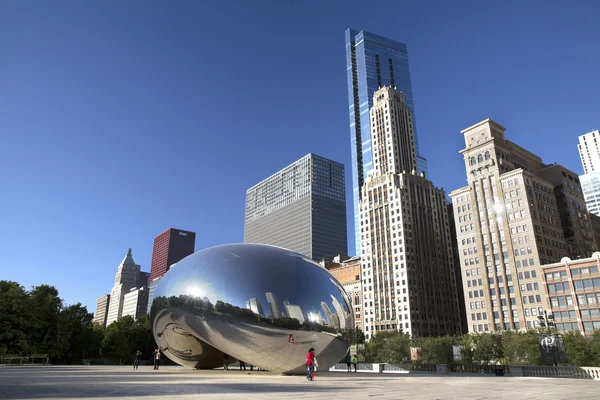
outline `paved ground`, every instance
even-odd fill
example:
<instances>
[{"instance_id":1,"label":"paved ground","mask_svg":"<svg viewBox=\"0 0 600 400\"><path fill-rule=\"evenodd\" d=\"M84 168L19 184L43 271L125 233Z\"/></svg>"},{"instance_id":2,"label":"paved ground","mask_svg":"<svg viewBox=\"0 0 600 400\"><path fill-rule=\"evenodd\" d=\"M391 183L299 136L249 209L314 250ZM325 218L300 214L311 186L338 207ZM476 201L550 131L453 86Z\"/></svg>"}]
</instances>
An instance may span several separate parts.
<instances>
[{"instance_id":1,"label":"paved ground","mask_svg":"<svg viewBox=\"0 0 600 400\"><path fill-rule=\"evenodd\" d=\"M29 366L0 366L0 399L27 399L36 398L59 399L162 399L166 400L201 399L355 399L370 398L462 400L479 399L529 399L600 399L600 382L590 380L480 376L390 375L351 373L318 373L316 381L310 383L302 376L283 376L262 372L218 371L195 371L178 367L163 367L157 372L147 365L133 372L130 367L62 366L33 367Z\"/></svg>"}]
</instances>

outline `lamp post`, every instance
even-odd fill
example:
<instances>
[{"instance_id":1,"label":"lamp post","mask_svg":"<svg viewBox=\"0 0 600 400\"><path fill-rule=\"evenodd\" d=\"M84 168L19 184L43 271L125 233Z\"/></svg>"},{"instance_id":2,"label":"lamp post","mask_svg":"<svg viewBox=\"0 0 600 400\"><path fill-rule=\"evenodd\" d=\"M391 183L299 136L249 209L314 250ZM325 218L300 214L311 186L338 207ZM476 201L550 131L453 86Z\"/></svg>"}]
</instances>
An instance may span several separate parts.
<instances>
[{"instance_id":1,"label":"lamp post","mask_svg":"<svg viewBox=\"0 0 600 400\"><path fill-rule=\"evenodd\" d=\"M551 327L556 327L553 314L548 315L547 311L544 309L544 315L538 316L539 324L541 328L547 327L548 332L546 337L548 338L548 343L552 346L551 348L553 359L554 366L557 366L556 353L557 341L556 337L552 337Z\"/></svg>"}]
</instances>

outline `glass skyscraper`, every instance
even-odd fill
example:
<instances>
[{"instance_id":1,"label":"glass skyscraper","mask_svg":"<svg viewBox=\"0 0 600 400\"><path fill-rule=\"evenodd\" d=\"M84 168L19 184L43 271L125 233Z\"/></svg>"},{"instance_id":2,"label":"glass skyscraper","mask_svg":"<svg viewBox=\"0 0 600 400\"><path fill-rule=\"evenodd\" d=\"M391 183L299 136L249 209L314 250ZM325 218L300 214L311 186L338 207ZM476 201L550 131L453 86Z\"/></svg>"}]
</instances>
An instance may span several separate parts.
<instances>
[{"instance_id":1,"label":"glass skyscraper","mask_svg":"<svg viewBox=\"0 0 600 400\"><path fill-rule=\"evenodd\" d=\"M354 218L356 254L360 254L359 196L361 187L373 165L369 111L373 105L373 95L381 86L392 86L403 93L406 103L412 114L417 156L417 165L418 171L427 174L426 159L420 156L417 136L416 121L408 59L407 48L405 44L364 31L358 31L349 28L345 33L346 39L346 53L351 143Z\"/></svg>"}]
</instances>

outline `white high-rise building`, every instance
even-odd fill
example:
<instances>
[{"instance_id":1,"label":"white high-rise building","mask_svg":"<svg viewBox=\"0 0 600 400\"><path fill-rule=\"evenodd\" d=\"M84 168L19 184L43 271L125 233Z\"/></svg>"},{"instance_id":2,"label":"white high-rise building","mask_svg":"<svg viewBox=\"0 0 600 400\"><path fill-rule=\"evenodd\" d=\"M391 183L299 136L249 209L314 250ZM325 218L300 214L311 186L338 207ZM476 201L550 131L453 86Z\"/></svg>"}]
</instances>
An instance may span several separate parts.
<instances>
[{"instance_id":1,"label":"white high-rise building","mask_svg":"<svg viewBox=\"0 0 600 400\"><path fill-rule=\"evenodd\" d=\"M123 304L122 317L129 315L133 317L135 321L136 320L143 316L147 314L148 294L148 286L143 286L139 288L134 288L124 295L123 300Z\"/></svg>"},{"instance_id":2,"label":"white high-rise building","mask_svg":"<svg viewBox=\"0 0 600 400\"><path fill-rule=\"evenodd\" d=\"M578 148L584 171L584 174L595 172L600 172L600 145L598 142L600 139L600 131L596 130L580 136L579 137L579 141Z\"/></svg>"},{"instance_id":3,"label":"white high-rise building","mask_svg":"<svg viewBox=\"0 0 600 400\"><path fill-rule=\"evenodd\" d=\"M362 187L359 212L363 289L363 323L365 335L368 339L380 331L399 330L414 336L451 335L460 333L460 321L449 222L444 191L436 187L422 175L417 174L417 158L412 115L402 93L390 87L382 87L374 95L370 116L373 162L374 167Z\"/></svg>"},{"instance_id":4,"label":"white high-rise building","mask_svg":"<svg viewBox=\"0 0 600 400\"><path fill-rule=\"evenodd\" d=\"M141 266L135 263L132 257L131 249L129 249L127 254L118 267L114 285L110 295L110 302L107 315L106 326L121 318L123 314L123 310L124 296L133 288L137 287L140 283L140 270Z\"/></svg>"},{"instance_id":5,"label":"white high-rise building","mask_svg":"<svg viewBox=\"0 0 600 400\"><path fill-rule=\"evenodd\" d=\"M596 216L600 216L600 146L598 142L600 139L600 131L596 130L579 137L579 142L578 147L584 171L584 175L579 176L588 211Z\"/></svg>"}]
</instances>

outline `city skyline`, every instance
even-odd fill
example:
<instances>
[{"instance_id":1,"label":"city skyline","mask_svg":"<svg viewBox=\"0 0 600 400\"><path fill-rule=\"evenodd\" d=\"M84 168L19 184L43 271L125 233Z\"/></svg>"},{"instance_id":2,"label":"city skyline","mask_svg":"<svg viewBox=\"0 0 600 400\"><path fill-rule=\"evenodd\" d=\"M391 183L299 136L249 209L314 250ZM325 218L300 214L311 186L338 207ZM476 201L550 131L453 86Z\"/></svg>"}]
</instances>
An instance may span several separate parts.
<instances>
[{"instance_id":1,"label":"city skyline","mask_svg":"<svg viewBox=\"0 0 600 400\"><path fill-rule=\"evenodd\" d=\"M128 246L136 249L136 261L149 270L153 234L168 226L183 226L199 233L196 249L229 242L242 242L244 190L263 176L311 151L341 162L346 166L346 199L352 199L344 40L345 29L355 27L408 44L411 74L421 153L427 155L429 178L448 192L465 184L460 157L460 130L489 116L519 135L513 139L549 162L556 161L581 174L576 137L599 127L596 77L592 68L598 55L590 51L598 33L585 23L598 13L598 5L582 6L566 14L552 4L543 9L528 4L520 8L520 16L511 15L510 6L490 6L497 18L478 28L469 23L484 12L475 8L440 6L444 18L429 14L426 6L392 6L388 10L362 9L359 18L355 9L332 4L320 5L322 12L309 16L297 5L274 7L259 6L243 14L221 6L179 5L166 12L150 1L145 7L104 5L51 7L34 14L19 4L2 4L0 14L6 35L0 35L9 61L1 67L7 80L0 103L5 123L1 158L7 166L1 182L10 195L0 199L1 219L6 223L0 242L6 246L0 264L3 279L15 280L27 287L44 282L58 287L68 303L82 302L92 311L97 297L107 292L98 282L111 282L115 263ZM235 74L231 66L206 63L207 59L222 59L233 52L245 60L244 74ZM285 101L275 101L292 76L301 82ZM81 268L80 259L86 259L94 273L76 281L69 279ZM349 254L353 254L353 210L347 207ZM198 52L197 38L212 32L219 33ZM218 26L225 17L238 21L230 32ZM250 47L237 42L240 34L255 37ZM278 57L267 66L263 60L277 50ZM267 115L258 111L257 104L273 107ZM158 41L153 26L163 26L165 30ZM205 24L198 24L195 15L210 16ZM114 28L108 35L100 34L108 23ZM405 16L405 24L396 24L399 11ZM508 25L512 28L499 38L496 33ZM222 118L223 113L236 110L236 117ZM236 87L236 96L229 95L225 87ZM254 18L264 18L268 23L257 26ZM560 76L560 86L547 84ZM555 32L557 22L566 30ZM555 62L557 47L562 57ZM453 38L450 51L446 38Z\"/></svg>"}]
</instances>

